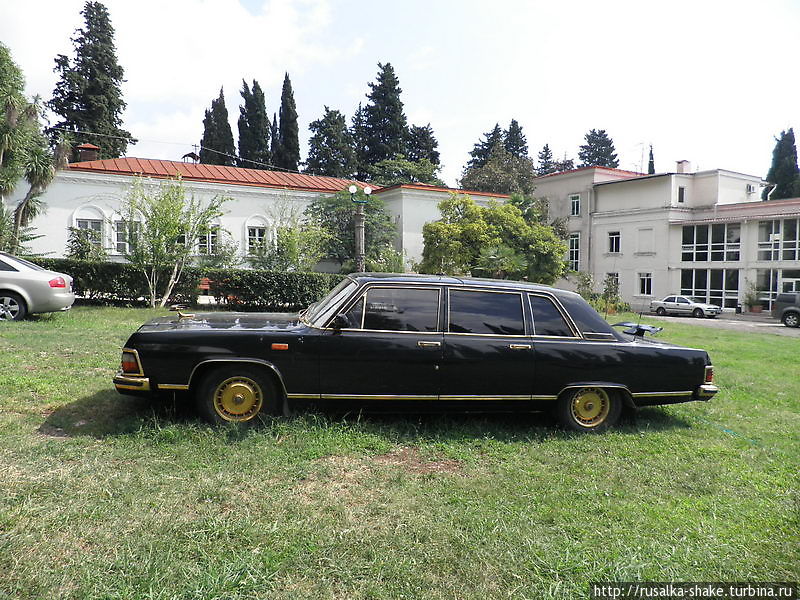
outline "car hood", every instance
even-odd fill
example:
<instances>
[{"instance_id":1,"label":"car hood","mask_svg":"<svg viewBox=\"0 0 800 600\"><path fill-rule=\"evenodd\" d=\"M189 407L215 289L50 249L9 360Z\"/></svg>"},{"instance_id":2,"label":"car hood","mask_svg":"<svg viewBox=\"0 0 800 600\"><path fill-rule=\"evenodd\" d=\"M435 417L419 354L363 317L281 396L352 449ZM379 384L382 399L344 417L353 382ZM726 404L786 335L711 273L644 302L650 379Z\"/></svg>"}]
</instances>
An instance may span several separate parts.
<instances>
[{"instance_id":1,"label":"car hood","mask_svg":"<svg viewBox=\"0 0 800 600\"><path fill-rule=\"evenodd\" d=\"M167 331L174 330L218 329L225 330L233 329L240 330L289 330L301 326L298 313L260 313L226 312L197 313L193 314L186 312L187 316L181 318L175 315L154 318L140 327L139 332Z\"/></svg>"}]
</instances>

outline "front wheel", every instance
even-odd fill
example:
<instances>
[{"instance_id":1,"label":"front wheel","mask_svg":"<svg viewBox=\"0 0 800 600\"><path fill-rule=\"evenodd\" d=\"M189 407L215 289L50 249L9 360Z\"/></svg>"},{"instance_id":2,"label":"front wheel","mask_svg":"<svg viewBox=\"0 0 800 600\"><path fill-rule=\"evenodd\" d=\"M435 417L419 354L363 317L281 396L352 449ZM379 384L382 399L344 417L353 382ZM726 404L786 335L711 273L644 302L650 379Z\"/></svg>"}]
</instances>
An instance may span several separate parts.
<instances>
[{"instance_id":1,"label":"front wheel","mask_svg":"<svg viewBox=\"0 0 800 600\"><path fill-rule=\"evenodd\" d=\"M656 310L656 314L660 316L662 316L666 315L666 311L664 307L658 307Z\"/></svg>"},{"instance_id":2,"label":"front wheel","mask_svg":"<svg viewBox=\"0 0 800 600\"><path fill-rule=\"evenodd\" d=\"M561 425L570 430L584 432L597 432L606 430L615 424L619 419L622 409L622 403L618 392L597 387L584 387L567 391L559 398L556 408L556 415Z\"/></svg>"},{"instance_id":3,"label":"front wheel","mask_svg":"<svg viewBox=\"0 0 800 600\"><path fill-rule=\"evenodd\" d=\"M704 317L704 313L702 309L698 308L695 308L693 312L693 316L696 318L702 318Z\"/></svg>"},{"instance_id":4,"label":"front wheel","mask_svg":"<svg viewBox=\"0 0 800 600\"><path fill-rule=\"evenodd\" d=\"M788 312L783 315L782 320L783 324L788 327L796 328L800 326L800 314L793 312Z\"/></svg>"},{"instance_id":5,"label":"front wheel","mask_svg":"<svg viewBox=\"0 0 800 600\"><path fill-rule=\"evenodd\" d=\"M0 292L0 320L13 320L18 321L24 319L27 313L27 307L23 298L14 292Z\"/></svg>"},{"instance_id":6,"label":"front wheel","mask_svg":"<svg viewBox=\"0 0 800 600\"><path fill-rule=\"evenodd\" d=\"M201 379L196 392L197 411L209 422L216 425L233 423L244 426L250 426L261 421L263 416L276 414L279 403L276 387L269 375L259 368L246 365L235 365L213 369Z\"/></svg>"}]
</instances>

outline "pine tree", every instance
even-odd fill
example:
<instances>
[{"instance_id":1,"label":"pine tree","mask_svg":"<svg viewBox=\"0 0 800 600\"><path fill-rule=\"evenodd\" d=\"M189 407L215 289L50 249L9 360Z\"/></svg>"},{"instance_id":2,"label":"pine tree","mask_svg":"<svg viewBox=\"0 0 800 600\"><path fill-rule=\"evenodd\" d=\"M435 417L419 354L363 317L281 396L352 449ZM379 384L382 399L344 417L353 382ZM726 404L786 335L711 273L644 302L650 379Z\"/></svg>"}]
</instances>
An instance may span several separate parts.
<instances>
[{"instance_id":1,"label":"pine tree","mask_svg":"<svg viewBox=\"0 0 800 600\"><path fill-rule=\"evenodd\" d=\"M494 146L499 143L504 144L504 140L505 134L497 123L492 130L482 135L485 139L478 142L474 145L473 149L470 153L471 158L466 165L465 170L477 168L484 166L488 160Z\"/></svg>"},{"instance_id":2,"label":"pine tree","mask_svg":"<svg viewBox=\"0 0 800 600\"><path fill-rule=\"evenodd\" d=\"M579 167L589 167L596 166L614 168L618 168L619 162L615 150L613 142L607 134L605 130L599 130L591 129L585 136L585 144L580 146L578 157L580 161Z\"/></svg>"},{"instance_id":3,"label":"pine tree","mask_svg":"<svg viewBox=\"0 0 800 600\"><path fill-rule=\"evenodd\" d=\"M392 159L399 154L406 154L406 141L408 134L407 120L403 110L403 104L400 98L401 90L398 79L393 68L390 63L378 64L378 74L375 83L369 82L370 91L368 97L370 101L364 108L366 135L366 160L368 165L375 165L383 160Z\"/></svg>"},{"instance_id":4,"label":"pine tree","mask_svg":"<svg viewBox=\"0 0 800 600\"><path fill-rule=\"evenodd\" d=\"M649 151L648 170L648 174L655 174L655 168L654 161L653 148L650 144Z\"/></svg>"},{"instance_id":5,"label":"pine tree","mask_svg":"<svg viewBox=\"0 0 800 600\"><path fill-rule=\"evenodd\" d=\"M538 162L537 175L542 176L556 171L555 164L552 152L548 144L545 144L538 155Z\"/></svg>"},{"instance_id":6,"label":"pine tree","mask_svg":"<svg viewBox=\"0 0 800 600\"><path fill-rule=\"evenodd\" d=\"M135 143L129 132L121 128L122 122L121 115L126 105L122 96L121 85L123 81L124 71L117 61L113 36L114 32L106 7L99 2L86 2L81 13L85 22L84 29L78 29L72 40L76 56L72 60L64 55L57 55L54 71L60 75L51 99L46 106L61 118L48 132L53 146L63 130L69 130L72 141L76 146L87 142L100 146L100 158L117 158L125 153L129 142Z\"/></svg>"},{"instance_id":7,"label":"pine tree","mask_svg":"<svg viewBox=\"0 0 800 600\"><path fill-rule=\"evenodd\" d=\"M517 158L528 158L528 150L527 141L522 129L518 122L514 119L512 119L508 128L505 133L505 150Z\"/></svg>"},{"instance_id":8,"label":"pine tree","mask_svg":"<svg viewBox=\"0 0 800 600\"><path fill-rule=\"evenodd\" d=\"M435 137L430 123L423 127L414 125L410 128L407 143L407 154L406 158L411 161L417 161L423 159L429 160L433 165L440 165L440 154L437 149L438 147L438 142Z\"/></svg>"},{"instance_id":9,"label":"pine tree","mask_svg":"<svg viewBox=\"0 0 800 600\"><path fill-rule=\"evenodd\" d=\"M221 87L219 97L211 102L211 108L206 110L203 120L204 132L200 143L201 147L199 156L201 164L207 164L227 166L236 166L234 139L228 118L228 113L225 103L223 91Z\"/></svg>"},{"instance_id":10,"label":"pine tree","mask_svg":"<svg viewBox=\"0 0 800 600\"><path fill-rule=\"evenodd\" d=\"M532 160L527 157L515 157L506 151L503 144L497 144L493 147L489 158L483 166L466 169L460 183L462 189L504 194L521 193L525 195L533 195L535 172Z\"/></svg>"},{"instance_id":11,"label":"pine tree","mask_svg":"<svg viewBox=\"0 0 800 600\"><path fill-rule=\"evenodd\" d=\"M279 112L279 144L276 152L273 156L274 165L290 171L297 171L299 167L300 155L298 117L290 79L287 71L284 79L281 97L281 104Z\"/></svg>"},{"instance_id":12,"label":"pine tree","mask_svg":"<svg viewBox=\"0 0 800 600\"><path fill-rule=\"evenodd\" d=\"M796 143L793 129L789 127L788 131L782 131L776 142L773 152L771 166L766 178L768 182L775 184L775 188L770 195L770 199L790 198L800 196L800 172L798 168ZM771 189L766 187L761 196L765 201Z\"/></svg>"},{"instance_id":13,"label":"pine tree","mask_svg":"<svg viewBox=\"0 0 800 600\"><path fill-rule=\"evenodd\" d=\"M554 161L553 165L554 167L554 172L560 172L572 170L575 168L574 161L573 159L567 157L565 152L563 160L558 161Z\"/></svg>"},{"instance_id":14,"label":"pine tree","mask_svg":"<svg viewBox=\"0 0 800 600\"><path fill-rule=\"evenodd\" d=\"M312 122L309 126L312 135L309 141L309 152L305 172L310 174L344 178L351 178L356 170L356 160L352 137L347 128L345 116L337 110L331 110L325 105L322 118Z\"/></svg>"},{"instance_id":15,"label":"pine tree","mask_svg":"<svg viewBox=\"0 0 800 600\"><path fill-rule=\"evenodd\" d=\"M355 172L355 178L362 181L368 179L369 175L369 167L367 149L367 132L365 110L359 102L358 108L352 118L350 133L354 148L356 165Z\"/></svg>"},{"instance_id":16,"label":"pine tree","mask_svg":"<svg viewBox=\"0 0 800 600\"><path fill-rule=\"evenodd\" d=\"M268 169L271 162L270 141L270 132L271 126L265 104L265 96L257 81L253 80L252 91L248 86L244 79L241 94L245 103L240 108L240 116L238 121L239 143L239 166L247 168L260 169Z\"/></svg>"}]
</instances>

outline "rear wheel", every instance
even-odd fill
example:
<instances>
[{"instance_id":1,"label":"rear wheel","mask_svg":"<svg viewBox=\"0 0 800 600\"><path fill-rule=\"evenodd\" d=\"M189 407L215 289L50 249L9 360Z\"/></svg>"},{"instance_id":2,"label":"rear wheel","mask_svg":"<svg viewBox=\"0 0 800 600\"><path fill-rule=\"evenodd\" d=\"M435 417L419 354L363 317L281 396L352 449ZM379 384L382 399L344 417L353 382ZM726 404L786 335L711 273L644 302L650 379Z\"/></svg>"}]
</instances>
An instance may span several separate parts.
<instances>
[{"instance_id":1,"label":"rear wheel","mask_svg":"<svg viewBox=\"0 0 800 600\"><path fill-rule=\"evenodd\" d=\"M782 321L785 326L790 327L797 328L800 324L800 314L793 312L787 312L782 316Z\"/></svg>"},{"instance_id":2,"label":"rear wheel","mask_svg":"<svg viewBox=\"0 0 800 600\"><path fill-rule=\"evenodd\" d=\"M277 390L270 376L259 368L247 365L234 365L215 369L206 374L201 380L196 391L196 400L199 413L212 424L223 424L232 423L242 426L251 426L261 421L263 416L276 414L279 404Z\"/></svg>"},{"instance_id":3,"label":"rear wheel","mask_svg":"<svg viewBox=\"0 0 800 600\"><path fill-rule=\"evenodd\" d=\"M14 320L18 321L23 319L27 313L27 307L22 297L13 292L0 292L0 320Z\"/></svg>"},{"instance_id":4,"label":"rear wheel","mask_svg":"<svg viewBox=\"0 0 800 600\"><path fill-rule=\"evenodd\" d=\"M559 398L556 408L556 416L561 424L566 428L574 431L587 432L597 432L606 430L617 422L621 414L622 404L618 393L613 390L607 390L597 387L584 387L567 391Z\"/></svg>"},{"instance_id":5,"label":"rear wheel","mask_svg":"<svg viewBox=\"0 0 800 600\"><path fill-rule=\"evenodd\" d=\"M660 316L662 316L666 315L666 311L664 307L658 307L656 310L656 314Z\"/></svg>"},{"instance_id":6,"label":"rear wheel","mask_svg":"<svg viewBox=\"0 0 800 600\"><path fill-rule=\"evenodd\" d=\"M696 318L702 318L704 317L704 313L702 309L698 308L695 308L692 314Z\"/></svg>"}]
</instances>

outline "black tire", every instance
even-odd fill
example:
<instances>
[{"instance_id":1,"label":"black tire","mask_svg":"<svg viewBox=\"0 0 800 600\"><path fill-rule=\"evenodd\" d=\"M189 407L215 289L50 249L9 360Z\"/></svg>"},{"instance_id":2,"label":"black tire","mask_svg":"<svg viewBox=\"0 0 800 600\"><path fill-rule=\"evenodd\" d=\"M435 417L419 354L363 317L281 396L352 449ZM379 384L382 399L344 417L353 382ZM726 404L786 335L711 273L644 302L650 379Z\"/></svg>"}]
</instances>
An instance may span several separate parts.
<instances>
[{"instance_id":1,"label":"black tire","mask_svg":"<svg viewBox=\"0 0 800 600\"><path fill-rule=\"evenodd\" d=\"M692 314L696 318L704 318L704 311L699 308L695 308Z\"/></svg>"},{"instance_id":2,"label":"black tire","mask_svg":"<svg viewBox=\"0 0 800 600\"><path fill-rule=\"evenodd\" d=\"M569 430L588 433L604 431L613 426L619 420L622 410L622 402L618 391L595 387L584 387L568 390L558 399L555 412L555 416L563 427Z\"/></svg>"},{"instance_id":3,"label":"black tire","mask_svg":"<svg viewBox=\"0 0 800 600\"><path fill-rule=\"evenodd\" d=\"M660 316L664 316L666 315L666 311L664 307L658 307L656 310L656 314Z\"/></svg>"},{"instance_id":4,"label":"black tire","mask_svg":"<svg viewBox=\"0 0 800 600\"><path fill-rule=\"evenodd\" d=\"M782 319L781 318L783 324L788 327L796 328L800 326L800 313L790 311L783 314Z\"/></svg>"},{"instance_id":5,"label":"black tire","mask_svg":"<svg viewBox=\"0 0 800 600\"><path fill-rule=\"evenodd\" d=\"M4 291L0 293L0 320L13 320L18 321L24 319L28 312L26 303L22 297L15 293Z\"/></svg>"},{"instance_id":6,"label":"black tire","mask_svg":"<svg viewBox=\"0 0 800 600\"><path fill-rule=\"evenodd\" d=\"M195 397L198 413L208 422L215 425L232 424L243 427L249 427L261 422L266 415L276 415L282 403L272 377L259 367L245 364L232 364L211 370L202 377L195 391Z\"/></svg>"}]
</instances>

